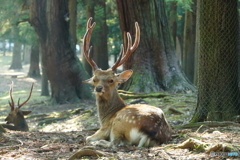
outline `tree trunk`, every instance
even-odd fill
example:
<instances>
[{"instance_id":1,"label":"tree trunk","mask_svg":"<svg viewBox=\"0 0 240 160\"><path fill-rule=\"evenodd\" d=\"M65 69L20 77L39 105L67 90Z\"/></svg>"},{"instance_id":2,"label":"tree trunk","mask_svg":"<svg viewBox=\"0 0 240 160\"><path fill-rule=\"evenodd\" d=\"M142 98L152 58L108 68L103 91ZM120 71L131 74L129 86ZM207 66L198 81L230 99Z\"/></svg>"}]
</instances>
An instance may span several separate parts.
<instances>
[{"instance_id":1,"label":"tree trunk","mask_svg":"<svg viewBox=\"0 0 240 160\"><path fill-rule=\"evenodd\" d=\"M185 20L184 29L183 44L182 63L182 67L188 79L193 83L194 81L195 55L195 50L196 32L196 0L194 0L191 9L192 7L192 11L187 10L185 13Z\"/></svg>"},{"instance_id":2,"label":"tree trunk","mask_svg":"<svg viewBox=\"0 0 240 160\"><path fill-rule=\"evenodd\" d=\"M22 64L21 59L22 61L21 52L21 43L16 39L15 38L14 45L12 59L11 65L9 69L22 69ZM13 30L18 30L17 27Z\"/></svg>"},{"instance_id":3,"label":"tree trunk","mask_svg":"<svg viewBox=\"0 0 240 160\"><path fill-rule=\"evenodd\" d=\"M2 48L3 56L7 55L6 54L6 41L5 38L2 42L2 46L3 44Z\"/></svg>"},{"instance_id":4,"label":"tree trunk","mask_svg":"<svg viewBox=\"0 0 240 160\"><path fill-rule=\"evenodd\" d=\"M234 115L238 115L240 112L238 83L237 70L237 59L238 21L237 0L227 0L229 1L221 0L201 0L198 7L200 15L198 20L199 28L199 33L197 38L199 42L199 66L198 97L197 108L191 121L196 122L208 120L209 121L218 121L231 120Z\"/></svg>"},{"instance_id":5,"label":"tree trunk","mask_svg":"<svg viewBox=\"0 0 240 160\"><path fill-rule=\"evenodd\" d=\"M51 95L49 93L49 83L46 73L45 69L42 63L42 58L41 61L41 68L42 72L41 79L41 96L47 96ZM41 47L39 45L39 50L41 56L42 54Z\"/></svg>"},{"instance_id":6,"label":"tree trunk","mask_svg":"<svg viewBox=\"0 0 240 160\"><path fill-rule=\"evenodd\" d=\"M38 43L36 44L31 46L31 52L30 61L30 65L29 69L28 76L34 78L39 78L40 76L39 60L39 45Z\"/></svg>"},{"instance_id":7,"label":"tree trunk","mask_svg":"<svg viewBox=\"0 0 240 160\"><path fill-rule=\"evenodd\" d=\"M87 1L86 8L86 13L87 19L90 17L94 17L94 4L96 4L92 2L94 1ZM85 69L90 76L92 75L92 68L89 64L84 55L84 52L81 48L81 53L82 57L81 55L83 65ZM92 53L94 51L91 51L91 55ZM92 42L89 43L92 45ZM94 38L94 36L91 37ZM92 58L92 55L91 56Z\"/></svg>"},{"instance_id":8,"label":"tree trunk","mask_svg":"<svg viewBox=\"0 0 240 160\"><path fill-rule=\"evenodd\" d=\"M94 2L96 3L94 10L95 14L94 15L94 20L97 24L94 30L95 32L92 37L93 37L93 42L92 40L93 48L93 58L96 63L97 63L98 67L105 70L109 68L108 61L108 57L107 38L107 30L108 30L106 22L106 0L99 0Z\"/></svg>"},{"instance_id":9,"label":"tree trunk","mask_svg":"<svg viewBox=\"0 0 240 160\"><path fill-rule=\"evenodd\" d=\"M68 12L68 0L31 0L31 13L30 18L31 23L34 27L39 37L41 45L42 57L42 64L45 69L48 79L51 85L51 96L53 101L59 103L73 102L77 102L81 99L86 98L90 98L91 94L90 90L88 86L82 83L82 81L88 78L84 69L82 65L79 60L75 54L70 35L69 30L69 22L65 20L65 16Z\"/></svg>"},{"instance_id":10,"label":"tree trunk","mask_svg":"<svg viewBox=\"0 0 240 160\"><path fill-rule=\"evenodd\" d=\"M176 45L177 31L177 2L175 1L171 1L169 2L170 4L170 11L169 22L171 33L173 40L174 45L176 49Z\"/></svg>"},{"instance_id":11,"label":"tree trunk","mask_svg":"<svg viewBox=\"0 0 240 160\"><path fill-rule=\"evenodd\" d=\"M127 0L129 1L121 0L117 0L117 4L119 13L121 27L123 34L125 47L127 46L126 39L126 31L130 32L133 36L135 31L134 23L138 22L140 27L141 33L141 38L140 43L137 50L131 55L129 59L124 65L124 69L131 69L134 71L131 79L122 85L121 88L132 91L137 92L167 91L176 92L185 92L190 90L195 91L195 89L186 79L179 65L170 36L169 28L165 11L165 5L164 0Z\"/></svg>"},{"instance_id":12,"label":"tree trunk","mask_svg":"<svg viewBox=\"0 0 240 160\"><path fill-rule=\"evenodd\" d=\"M67 18L68 18L69 15L70 20L69 18L70 28L70 32L72 39L75 50L74 51L76 52L77 37L76 36L76 30L77 14L77 0L69 0L68 4L69 10L70 13L64 16Z\"/></svg>"},{"instance_id":13,"label":"tree trunk","mask_svg":"<svg viewBox=\"0 0 240 160\"><path fill-rule=\"evenodd\" d=\"M45 69L42 65L42 74L41 79L42 77L41 82L41 96L49 96L49 87L48 80Z\"/></svg>"},{"instance_id":14,"label":"tree trunk","mask_svg":"<svg viewBox=\"0 0 240 160\"><path fill-rule=\"evenodd\" d=\"M107 33L106 14L106 0L98 0L96 1L87 1L87 11L86 9L87 16L87 20L89 17L93 17L93 21L95 21L97 25L95 27L91 37L91 45L93 46L92 51L91 53L94 61L95 61L99 68L103 69L105 70L109 68L108 62L108 58L107 39ZM92 71L92 70L90 66L86 61L84 56L82 56L83 62L86 69L89 74L90 76Z\"/></svg>"}]
</instances>

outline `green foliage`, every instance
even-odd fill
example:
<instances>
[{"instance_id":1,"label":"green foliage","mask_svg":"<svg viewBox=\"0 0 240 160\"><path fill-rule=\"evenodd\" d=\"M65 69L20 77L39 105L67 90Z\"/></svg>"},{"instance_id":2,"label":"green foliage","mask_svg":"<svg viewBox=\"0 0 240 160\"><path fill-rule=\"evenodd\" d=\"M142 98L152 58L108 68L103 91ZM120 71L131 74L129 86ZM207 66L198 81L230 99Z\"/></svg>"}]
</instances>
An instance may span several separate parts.
<instances>
[{"instance_id":1,"label":"green foliage","mask_svg":"<svg viewBox=\"0 0 240 160\"><path fill-rule=\"evenodd\" d=\"M176 1L178 6L183 8L184 10L188 10L192 11L191 6L193 4L192 0L164 0L167 2Z\"/></svg>"},{"instance_id":2,"label":"green foliage","mask_svg":"<svg viewBox=\"0 0 240 160\"><path fill-rule=\"evenodd\" d=\"M107 0L106 1L106 9L107 21L106 21L108 28L108 53L111 55L118 55L118 54L120 50L120 46L122 42L122 38L120 26L117 9L115 1ZM86 12L87 3L92 3L85 0L78 0L77 13L77 38L80 43L86 31L86 23L87 19ZM95 22L99 20L101 20L101 18L104 14L104 11L101 5L100 5L93 3L94 7L95 16L94 20ZM99 29L99 25L96 25L95 30Z\"/></svg>"},{"instance_id":3,"label":"green foliage","mask_svg":"<svg viewBox=\"0 0 240 160\"><path fill-rule=\"evenodd\" d=\"M0 33L1 39L6 39L13 40L13 42L16 38L17 40L24 44L31 44L36 41L36 35L33 29L29 24L28 22L29 16L29 10L22 10L23 1L7 0L9 1L0 0L1 5L0 6L0 22L1 20L0 27ZM19 31L20 32L14 32L17 31L13 28L17 27Z\"/></svg>"}]
</instances>

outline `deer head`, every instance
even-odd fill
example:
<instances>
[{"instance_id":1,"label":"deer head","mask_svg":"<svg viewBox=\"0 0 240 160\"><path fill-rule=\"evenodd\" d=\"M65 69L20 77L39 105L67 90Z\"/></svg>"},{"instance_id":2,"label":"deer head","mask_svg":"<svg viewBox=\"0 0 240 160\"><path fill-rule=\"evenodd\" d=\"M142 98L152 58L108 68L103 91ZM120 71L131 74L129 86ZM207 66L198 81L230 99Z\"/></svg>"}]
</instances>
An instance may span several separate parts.
<instances>
[{"instance_id":1,"label":"deer head","mask_svg":"<svg viewBox=\"0 0 240 160\"><path fill-rule=\"evenodd\" d=\"M23 105L27 103L31 96L33 87L33 83L32 85L29 96L28 97L24 102L20 103L20 98L18 99L18 103L16 107L12 96L13 84L12 82L12 85L10 87L10 95L11 103L9 100L9 105L11 109L10 113L8 115L5 120L6 122L6 124L2 124L3 127L6 128L10 129L10 130L27 131L29 130L27 123L24 117L24 116L29 114L32 112L30 111L24 111L20 109ZM9 124L13 124L13 126L11 125Z\"/></svg>"},{"instance_id":2,"label":"deer head","mask_svg":"<svg viewBox=\"0 0 240 160\"><path fill-rule=\"evenodd\" d=\"M85 35L83 39L83 48L86 59L91 66L94 72L93 73L93 77L85 81L84 82L88 83L94 86L95 86L95 93L102 97L102 98L109 99L109 95L110 96L114 94L110 92L113 92L117 90L111 88L116 88L116 86L120 83L127 81L132 74L132 70L128 70L123 72L119 74L115 74L114 71L115 70L124 63L137 48L138 45L140 40L140 31L139 26L137 22L135 23L135 27L136 31L134 44L132 46L132 40L131 36L129 32L127 32L127 34L128 44L125 52L124 47L122 44L121 47L120 56L113 66L107 70L101 70L93 60L90 55L92 46L89 47L91 36L91 34L96 24L95 22L91 25L92 18L89 18L88 22L87 23L87 30Z\"/></svg>"},{"instance_id":3,"label":"deer head","mask_svg":"<svg viewBox=\"0 0 240 160\"><path fill-rule=\"evenodd\" d=\"M118 84L127 81L132 74L133 70L126 70L119 74L115 74L114 70L125 62L126 62L132 53L136 50L140 40L140 31L137 21L135 24L135 40L132 44L132 39L130 33L127 33L127 46L125 51L122 44L121 47L120 55L118 59L113 66L106 70L100 69L90 56L91 48L93 48L89 46L92 31L96 24L91 22L93 18L89 18L87 25L87 30L83 39L83 46L84 54L88 62L91 66L93 70L93 77L83 82L89 83L94 86L94 91L96 98L96 102L98 110L98 115L100 120L101 128L93 135L86 138L87 142L99 140L103 140L104 141L100 141L100 145L106 146L110 146L122 144L132 144L140 146L138 147L147 146L151 146L157 144L163 143L170 139L171 133L171 129L163 114L162 109L152 106L140 104L132 105L127 105L118 94L117 89ZM109 142L104 140L111 140Z\"/></svg>"}]
</instances>

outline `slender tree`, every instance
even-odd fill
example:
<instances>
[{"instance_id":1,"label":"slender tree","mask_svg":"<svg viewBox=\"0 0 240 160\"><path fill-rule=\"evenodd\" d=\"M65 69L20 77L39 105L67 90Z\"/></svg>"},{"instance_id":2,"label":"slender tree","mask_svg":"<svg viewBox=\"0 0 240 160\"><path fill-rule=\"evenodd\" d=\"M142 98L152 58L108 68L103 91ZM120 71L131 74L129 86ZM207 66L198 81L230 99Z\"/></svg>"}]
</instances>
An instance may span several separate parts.
<instances>
[{"instance_id":1,"label":"slender tree","mask_svg":"<svg viewBox=\"0 0 240 160\"><path fill-rule=\"evenodd\" d=\"M195 91L195 89L187 80L180 67L177 59L172 41L171 41L168 23L165 11L165 4L164 0L148 0L150 1L142 0L117 0L117 4L118 8L121 27L124 38L125 47L127 43L126 32L130 32L134 36L134 23L137 21L139 24L141 32L141 38L139 46L137 50L133 53L129 59L124 65L124 69L132 69L133 73L132 78L123 84L122 88L128 90L136 92L166 91L178 92Z\"/></svg>"},{"instance_id":2,"label":"slender tree","mask_svg":"<svg viewBox=\"0 0 240 160\"><path fill-rule=\"evenodd\" d=\"M177 31L177 1L171 1L169 2L170 4L170 8L169 23L170 29L174 44L174 45L176 49L176 45Z\"/></svg>"},{"instance_id":3,"label":"slender tree","mask_svg":"<svg viewBox=\"0 0 240 160\"><path fill-rule=\"evenodd\" d=\"M38 78L40 77L39 59L39 47L40 47L38 43L34 44L31 47L30 63L29 72L28 70L28 75L29 77Z\"/></svg>"},{"instance_id":4,"label":"slender tree","mask_svg":"<svg viewBox=\"0 0 240 160\"><path fill-rule=\"evenodd\" d=\"M77 43L76 32L77 12L77 0L69 0L68 2L69 14L68 12L65 16L65 20L68 21L69 21L70 25L70 32L72 39L73 43L72 41L73 45L76 45ZM76 50L77 49L73 50L76 51Z\"/></svg>"},{"instance_id":5,"label":"slender tree","mask_svg":"<svg viewBox=\"0 0 240 160\"><path fill-rule=\"evenodd\" d=\"M71 36L69 30L69 21L65 20L65 15L69 13L68 8L68 0L31 0L31 10L30 21L33 26L38 34L41 45L42 59L42 64L46 72L47 77L51 85L51 96L54 101L58 103L75 102L79 101L79 99L91 97L91 92L88 86L82 83L87 77L82 65L74 52L75 48L71 40Z\"/></svg>"},{"instance_id":6,"label":"slender tree","mask_svg":"<svg viewBox=\"0 0 240 160\"><path fill-rule=\"evenodd\" d=\"M184 33L183 40L183 44L182 63L182 67L188 79L193 83L194 82L194 78L195 60L195 50L196 32L196 6L197 0L193 0L193 4L192 5L191 10L186 10L185 14Z\"/></svg>"},{"instance_id":7,"label":"slender tree","mask_svg":"<svg viewBox=\"0 0 240 160\"><path fill-rule=\"evenodd\" d=\"M22 64L21 49L21 44L18 38L19 38L19 28L17 26L13 26L13 36L15 37L13 51L12 60L11 65L9 69L22 69Z\"/></svg>"},{"instance_id":8,"label":"slender tree","mask_svg":"<svg viewBox=\"0 0 240 160\"><path fill-rule=\"evenodd\" d=\"M238 115L240 113L239 94L237 70L238 63L237 60L238 52L237 48L238 42L238 32L239 30L238 21L237 0L227 0L229 1L221 0L202 0L198 2L199 15L198 18L198 30L197 39L199 43L198 46L199 61L198 82L198 98L197 107L191 121L194 122L209 120L221 121L224 120L233 120L234 115Z\"/></svg>"},{"instance_id":9,"label":"slender tree","mask_svg":"<svg viewBox=\"0 0 240 160\"><path fill-rule=\"evenodd\" d=\"M98 0L94 1L87 1L87 11L86 9L87 16L87 20L89 17L93 17L95 22L97 23L97 24L92 36L92 40L91 43L94 44L92 49L92 53L93 59L98 65L101 69L107 69L109 68L108 61L108 56L107 37L108 33L107 30L108 30L106 22L106 0ZM89 64L86 63L86 61L84 61L85 67L89 74L91 75L91 68L89 68ZM85 57L82 58L85 59Z\"/></svg>"}]
</instances>

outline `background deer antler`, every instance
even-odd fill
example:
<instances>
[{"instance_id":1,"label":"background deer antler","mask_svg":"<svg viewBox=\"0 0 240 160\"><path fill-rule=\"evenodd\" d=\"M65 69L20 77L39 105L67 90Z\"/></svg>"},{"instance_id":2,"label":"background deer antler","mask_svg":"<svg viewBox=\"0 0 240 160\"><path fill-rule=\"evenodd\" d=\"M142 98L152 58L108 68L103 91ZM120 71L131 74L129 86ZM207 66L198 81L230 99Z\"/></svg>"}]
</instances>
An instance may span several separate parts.
<instances>
[{"instance_id":1,"label":"background deer antler","mask_svg":"<svg viewBox=\"0 0 240 160\"><path fill-rule=\"evenodd\" d=\"M11 83L9 94L10 92L11 103L9 100L9 106L11 107L11 111L15 110L14 109L15 104L12 96L13 85L13 81L12 84ZM20 97L18 100L18 108L22 107L23 105L27 103L31 96L33 88L34 83L32 83L32 85L29 96L28 96L27 100L26 100L22 103L20 105Z\"/></svg>"},{"instance_id":2,"label":"background deer antler","mask_svg":"<svg viewBox=\"0 0 240 160\"><path fill-rule=\"evenodd\" d=\"M10 93L11 103L9 100L9 106L11 107L11 111L15 110L14 109L14 104L15 106L14 101L12 97L13 83L13 81L11 85L10 84L10 88L9 95Z\"/></svg>"},{"instance_id":3,"label":"background deer antler","mask_svg":"<svg viewBox=\"0 0 240 160\"><path fill-rule=\"evenodd\" d=\"M27 100L26 100L21 104L19 104L20 102L20 97L18 101L18 108L22 107L23 105L27 103L31 96L33 88L34 83L32 83L32 84L29 96L28 96Z\"/></svg>"}]
</instances>

